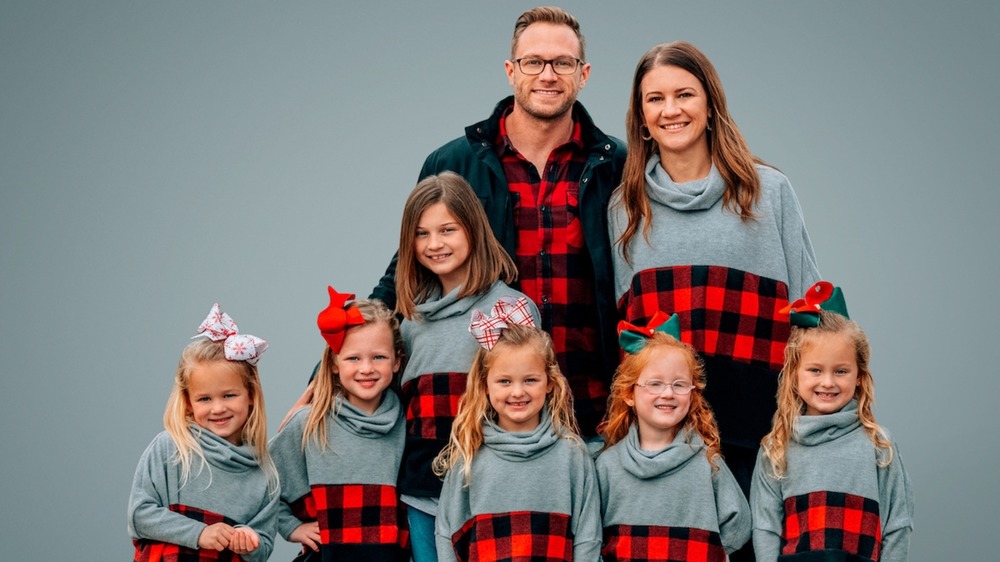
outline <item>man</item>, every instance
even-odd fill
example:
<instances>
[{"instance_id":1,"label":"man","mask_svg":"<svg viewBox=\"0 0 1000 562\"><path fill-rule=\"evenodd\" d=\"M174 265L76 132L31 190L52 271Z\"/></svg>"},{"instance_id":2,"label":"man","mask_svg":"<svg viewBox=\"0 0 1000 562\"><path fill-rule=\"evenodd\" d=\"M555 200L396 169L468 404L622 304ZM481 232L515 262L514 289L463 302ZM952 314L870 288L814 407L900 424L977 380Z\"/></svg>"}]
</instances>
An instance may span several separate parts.
<instances>
[{"instance_id":1,"label":"man","mask_svg":"<svg viewBox=\"0 0 1000 562\"><path fill-rule=\"evenodd\" d=\"M560 366L573 388L576 414L584 437L593 437L604 413L611 378L618 361L611 246L607 235L606 210L611 192L620 182L625 156L625 143L603 134L576 98L589 77L590 67L585 58L585 41L575 18L560 8L538 7L521 14L514 28L510 60L505 61L505 69L514 94L500 102L488 119L466 128L465 134L428 155L419 178L449 170L466 177L484 204L493 232L519 266L519 289L537 303L542 315L542 328L551 334ZM395 305L395 258L371 296Z\"/></svg>"}]
</instances>

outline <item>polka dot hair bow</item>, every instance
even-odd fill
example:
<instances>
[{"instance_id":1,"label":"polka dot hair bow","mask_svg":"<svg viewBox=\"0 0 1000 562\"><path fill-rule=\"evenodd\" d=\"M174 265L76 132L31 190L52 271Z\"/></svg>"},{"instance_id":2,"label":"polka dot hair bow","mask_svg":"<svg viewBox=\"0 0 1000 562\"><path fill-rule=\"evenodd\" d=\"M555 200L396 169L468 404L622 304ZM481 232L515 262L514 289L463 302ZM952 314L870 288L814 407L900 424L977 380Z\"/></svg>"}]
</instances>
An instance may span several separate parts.
<instances>
[{"instance_id":1,"label":"polka dot hair bow","mask_svg":"<svg viewBox=\"0 0 1000 562\"><path fill-rule=\"evenodd\" d=\"M679 318L676 313L668 317L664 312L658 310L644 327L639 327L625 321L620 321L617 328L619 336L619 342L624 351L634 355L644 348L650 336L655 332L663 332L680 341L680 325Z\"/></svg>"},{"instance_id":2,"label":"polka dot hair bow","mask_svg":"<svg viewBox=\"0 0 1000 562\"><path fill-rule=\"evenodd\" d=\"M339 294L332 286L328 286L328 292L330 300L330 304L318 314L317 323L321 334L333 352L339 354L345 337L345 330L350 326L363 325L365 321L360 311L355 306L347 306L347 301L355 299L355 294Z\"/></svg>"},{"instance_id":3,"label":"polka dot hair bow","mask_svg":"<svg viewBox=\"0 0 1000 562\"><path fill-rule=\"evenodd\" d=\"M840 288L827 281L819 281L807 290L803 298L798 299L781 309L778 313L789 314L789 320L792 325L802 327L815 327L819 325L820 311L826 311L836 313L849 318L845 300Z\"/></svg>"},{"instance_id":4,"label":"polka dot hair bow","mask_svg":"<svg viewBox=\"0 0 1000 562\"><path fill-rule=\"evenodd\" d=\"M527 298L501 297L493 307L491 317L476 309L472 312L469 330L482 347L490 351L498 341L504 329L511 325L517 324L527 326L535 326L534 320L529 309L529 302Z\"/></svg>"},{"instance_id":5,"label":"polka dot hair bow","mask_svg":"<svg viewBox=\"0 0 1000 562\"><path fill-rule=\"evenodd\" d=\"M190 339L202 337L208 338L214 341L224 341L224 351L226 359L233 361L245 361L252 365L256 365L262 353L267 349L268 345L265 340L248 334L239 334L236 323L226 313L222 312L217 302L212 308L209 314L199 327L198 333Z\"/></svg>"}]
</instances>

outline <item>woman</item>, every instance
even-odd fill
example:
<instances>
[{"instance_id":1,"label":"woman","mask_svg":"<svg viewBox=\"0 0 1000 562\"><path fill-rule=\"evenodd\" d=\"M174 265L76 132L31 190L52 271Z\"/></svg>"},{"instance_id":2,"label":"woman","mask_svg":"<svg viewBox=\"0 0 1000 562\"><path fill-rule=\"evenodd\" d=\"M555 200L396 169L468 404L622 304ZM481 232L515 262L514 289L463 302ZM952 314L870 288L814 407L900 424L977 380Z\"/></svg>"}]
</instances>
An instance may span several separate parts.
<instances>
[{"instance_id":1,"label":"woman","mask_svg":"<svg viewBox=\"0 0 1000 562\"><path fill-rule=\"evenodd\" d=\"M695 46L681 41L656 45L642 57L636 69L627 118L628 152L622 181L609 206L609 234L615 245L616 296L622 318L634 324L645 324L657 309L680 315L682 338L703 356L708 376L706 395L718 418L725 460L747 494L759 442L768 431L775 406L776 384L790 327L778 313L790 295L798 295L820 278L797 199L785 175L754 157L728 111L722 85L711 62Z\"/></svg>"}]
</instances>

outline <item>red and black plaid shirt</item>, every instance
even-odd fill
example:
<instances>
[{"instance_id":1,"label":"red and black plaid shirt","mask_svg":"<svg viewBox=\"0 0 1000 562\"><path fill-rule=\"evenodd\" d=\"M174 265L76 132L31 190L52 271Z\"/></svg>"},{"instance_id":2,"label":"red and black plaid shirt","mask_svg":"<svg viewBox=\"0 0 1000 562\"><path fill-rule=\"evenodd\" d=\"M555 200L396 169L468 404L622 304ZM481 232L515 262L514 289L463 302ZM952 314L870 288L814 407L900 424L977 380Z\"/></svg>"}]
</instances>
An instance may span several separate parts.
<instances>
[{"instance_id":1,"label":"red and black plaid shirt","mask_svg":"<svg viewBox=\"0 0 1000 562\"><path fill-rule=\"evenodd\" d=\"M600 371L601 361L593 270L586 246L579 211L580 180L587 160L580 124L575 121L570 140L551 152L542 174L512 146L507 135L505 121L509 111L500 119L499 134L495 144L513 202L515 228L518 234L515 258L519 273L519 288L539 306L543 329L551 335L558 362L573 391L576 416L584 436L593 436L605 410L608 390Z\"/></svg>"}]
</instances>

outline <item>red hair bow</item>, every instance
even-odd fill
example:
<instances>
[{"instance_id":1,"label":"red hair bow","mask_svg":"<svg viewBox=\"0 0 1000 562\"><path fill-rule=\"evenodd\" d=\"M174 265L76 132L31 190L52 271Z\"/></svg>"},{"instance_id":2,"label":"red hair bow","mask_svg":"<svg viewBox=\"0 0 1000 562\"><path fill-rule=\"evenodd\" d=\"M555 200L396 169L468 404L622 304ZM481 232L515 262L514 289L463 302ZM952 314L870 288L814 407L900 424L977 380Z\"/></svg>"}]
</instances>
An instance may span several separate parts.
<instances>
[{"instance_id":1,"label":"red hair bow","mask_svg":"<svg viewBox=\"0 0 1000 562\"><path fill-rule=\"evenodd\" d=\"M342 347L345 335L345 331L348 326L362 325L366 322L357 307L346 306L347 301L355 299L355 294L339 294L332 286L327 286L330 299L330 304L318 314L317 323L322 336L334 353L339 353Z\"/></svg>"}]
</instances>

